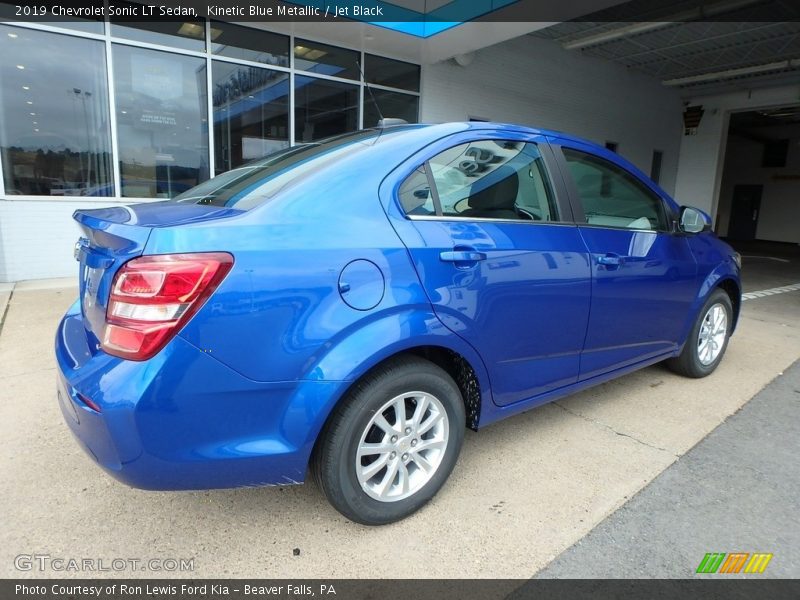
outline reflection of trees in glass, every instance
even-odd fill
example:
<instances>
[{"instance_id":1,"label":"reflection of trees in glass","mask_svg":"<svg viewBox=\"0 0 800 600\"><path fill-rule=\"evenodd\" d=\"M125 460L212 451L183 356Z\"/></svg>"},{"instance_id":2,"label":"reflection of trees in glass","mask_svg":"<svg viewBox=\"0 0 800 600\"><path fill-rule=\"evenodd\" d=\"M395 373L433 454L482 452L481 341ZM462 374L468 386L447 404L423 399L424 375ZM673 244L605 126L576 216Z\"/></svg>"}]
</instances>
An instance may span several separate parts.
<instances>
[{"instance_id":1,"label":"reflection of trees in glass","mask_svg":"<svg viewBox=\"0 0 800 600\"><path fill-rule=\"evenodd\" d=\"M91 153L74 151L68 148L60 150L26 149L15 145L6 149L8 161L11 166L11 173L6 174L6 191L11 194L42 195L84 195L95 196L112 194L111 184L105 179L98 179L97 165L110 164L111 156L109 152Z\"/></svg>"}]
</instances>

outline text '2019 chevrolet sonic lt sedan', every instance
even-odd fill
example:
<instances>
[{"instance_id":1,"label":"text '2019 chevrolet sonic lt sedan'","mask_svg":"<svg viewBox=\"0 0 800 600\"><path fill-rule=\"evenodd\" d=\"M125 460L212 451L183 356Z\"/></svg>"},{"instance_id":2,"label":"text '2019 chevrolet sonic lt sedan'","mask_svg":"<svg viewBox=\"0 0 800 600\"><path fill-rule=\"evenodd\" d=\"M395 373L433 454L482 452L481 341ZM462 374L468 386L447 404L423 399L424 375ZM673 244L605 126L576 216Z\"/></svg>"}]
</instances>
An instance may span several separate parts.
<instances>
[{"instance_id":1,"label":"text '2019 chevrolet sonic lt sedan'","mask_svg":"<svg viewBox=\"0 0 800 600\"><path fill-rule=\"evenodd\" d=\"M74 251L80 263L80 298L61 320L54 345L59 368L58 397L66 422L89 454L116 479L144 489L175 490L300 483L311 472L332 504L350 519L367 524L389 523L407 516L427 502L446 481L456 462L465 432L662 360L687 377L703 377L717 368L736 323L740 304L739 256L711 232L709 217L697 209L681 206L622 157L569 135L511 125L463 123L371 129L286 149L212 179L170 201L75 212L83 234Z\"/></svg>"}]
</instances>

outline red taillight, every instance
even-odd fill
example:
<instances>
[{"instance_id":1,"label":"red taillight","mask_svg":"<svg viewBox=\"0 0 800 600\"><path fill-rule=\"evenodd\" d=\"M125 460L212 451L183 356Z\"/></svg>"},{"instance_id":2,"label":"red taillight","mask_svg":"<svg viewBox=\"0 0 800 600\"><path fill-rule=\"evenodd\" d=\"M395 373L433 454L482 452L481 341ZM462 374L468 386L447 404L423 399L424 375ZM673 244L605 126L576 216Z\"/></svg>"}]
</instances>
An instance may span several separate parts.
<instances>
[{"instance_id":1,"label":"red taillight","mask_svg":"<svg viewBox=\"0 0 800 600\"><path fill-rule=\"evenodd\" d=\"M233 265L233 257L226 253L196 253L190 254L155 255L136 258L123 265L115 275L106 314L106 322L102 342L102 349L109 354L132 360L145 360L156 354L180 329L202 305L205 300L210 296Z\"/></svg>"}]
</instances>

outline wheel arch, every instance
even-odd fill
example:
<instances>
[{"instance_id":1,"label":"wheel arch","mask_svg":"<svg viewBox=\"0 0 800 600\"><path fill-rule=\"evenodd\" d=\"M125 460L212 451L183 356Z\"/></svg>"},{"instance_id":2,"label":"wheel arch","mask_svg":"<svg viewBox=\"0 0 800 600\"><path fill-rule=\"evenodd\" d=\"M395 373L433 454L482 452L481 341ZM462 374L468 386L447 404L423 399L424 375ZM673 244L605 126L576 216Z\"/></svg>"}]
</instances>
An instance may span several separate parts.
<instances>
[{"instance_id":1,"label":"wheel arch","mask_svg":"<svg viewBox=\"0 0 800 600\"><path fill-rule=\"evenodd\" d=\"M733 316L731 328L731 333L735 332L741 308L741 288L739 283L732 278L728 277L718 281L714 288L715 289L722 289L729 297L733 310Z\"/></svg>"},{"instance_id":2,"label":"wheel arch","mask_svg":"<svg viewBox=\"0 0 800 600\"><path fill-rule=\"evenodd\" d=\"M346 401L351 390L377 370L403 356L415 356L429 361L441 368L455 381L461 393L466 415L465 425L471 429L477 430L480 417L483 394L489 393L488 384L482 382L473 363L460 352L442 344L429 343L404 347L382 356L360 371L357 377L347 382L327 411L320 432L339 406ZM321 435L317 434L317 442Z\"/></svg>"}]
</instances>

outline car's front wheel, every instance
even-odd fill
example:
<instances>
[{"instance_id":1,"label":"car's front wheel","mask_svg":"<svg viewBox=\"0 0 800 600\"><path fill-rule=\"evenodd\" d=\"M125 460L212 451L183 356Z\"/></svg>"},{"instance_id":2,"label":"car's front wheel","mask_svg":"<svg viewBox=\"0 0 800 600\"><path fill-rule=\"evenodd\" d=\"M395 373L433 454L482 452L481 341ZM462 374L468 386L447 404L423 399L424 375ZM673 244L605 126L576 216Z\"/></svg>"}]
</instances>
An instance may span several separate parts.
<instances>
[{"instance_id":1,"label":"car's front wheel","mask_svg":"<svg viewBox=\"0 0 800 600\"><path fill-rule=\"evenodd\" d=\"M733 310L730 298L724 290L718 289L711 293L699 313L680 355L667 363L670 368L678 373L689 377L698 378L707 376L717 368L726 350L731 331Z\"/></svg>"},{"instance_id":2,"label":"car's front wheel","mask_svg":"<svg viewBox=\"0 0 800 600\"><path fill-rule=\"evenodd\" d=\"M431 362L414 356L403 356L377 368L358 383L337 409L322 432L312 464L312 471L323 492L334 507L351 520L368 525L387 524L404 518L422 507L443 485L456 463L463 439L465 426L464 404L458 387L446 372Z\"/></svg>"}]
</instances>

